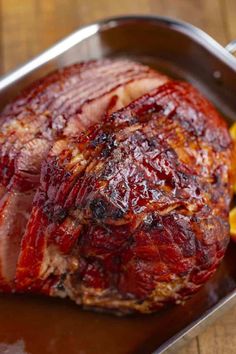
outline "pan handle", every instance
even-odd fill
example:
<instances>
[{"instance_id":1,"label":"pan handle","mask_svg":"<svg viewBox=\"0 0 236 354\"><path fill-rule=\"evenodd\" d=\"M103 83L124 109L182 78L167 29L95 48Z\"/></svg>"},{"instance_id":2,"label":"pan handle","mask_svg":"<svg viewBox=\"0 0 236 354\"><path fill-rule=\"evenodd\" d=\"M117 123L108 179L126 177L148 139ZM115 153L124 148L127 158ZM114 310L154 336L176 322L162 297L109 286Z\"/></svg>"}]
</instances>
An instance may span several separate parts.
<instances>
[{"instance_id":1,"label":"pan handle","mask_svg":"<svg viewBox=\"0 0 236 354\"><path fill-rule=\"evenodd\" d=\"M236 53L236 40L232 40L231 42L227 44L225 48L229 53L234 54Z\"/></svg>"}]
</instances>

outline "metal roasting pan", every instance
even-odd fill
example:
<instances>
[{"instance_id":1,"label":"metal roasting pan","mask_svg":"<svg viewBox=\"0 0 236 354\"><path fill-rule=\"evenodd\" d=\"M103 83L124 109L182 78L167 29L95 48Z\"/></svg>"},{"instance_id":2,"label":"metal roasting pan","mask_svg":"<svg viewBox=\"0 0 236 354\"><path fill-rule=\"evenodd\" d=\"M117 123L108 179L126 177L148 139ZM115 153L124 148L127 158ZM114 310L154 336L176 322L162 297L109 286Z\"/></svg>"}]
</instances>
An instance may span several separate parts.
<instances>
[{"instance_id":1,"label":"metal roasting pan","mask_svg":"<svg viewBox=\"0 0 236 354\"><path fill-rule=\"evenodd\" d=\"M8 348L10 354L20 349L19 353L33 354L44 353L62 354L67 353L96 354L159 353L176 352L177 348L195 335L207 324L236 302L236 245L231 243L223 262L214 277L190 300L183 306L174 306L153 315L138 315L120 318L105 314L99 314L83 311L69 301L16 295L0 297L0 348ZM183 79L191 82L207 96L230 122L236 121L236 60L229 52L235 51L236 43L232 42L225 49L203 31L186 23L167 18L154 16L131 16L109 19L81 28L18 69L0 79L0 109L29 83L53 70L76 62L105 57L129 57L148 64L178 79Z\"/></svg>"}]
</instances>

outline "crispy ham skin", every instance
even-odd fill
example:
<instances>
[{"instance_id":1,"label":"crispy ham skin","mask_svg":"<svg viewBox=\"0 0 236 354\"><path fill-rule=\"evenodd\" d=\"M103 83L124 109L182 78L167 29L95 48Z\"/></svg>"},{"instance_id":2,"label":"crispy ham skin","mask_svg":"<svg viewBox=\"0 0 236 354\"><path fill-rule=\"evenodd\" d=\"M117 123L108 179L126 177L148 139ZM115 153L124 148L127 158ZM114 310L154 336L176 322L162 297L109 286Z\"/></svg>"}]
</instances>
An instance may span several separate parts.
<instances>
[{"instance_id":1,"label":"crispy ham skin","mask_svg":"<svg viewBox=\"0 0 236 354\"><path fill-rule=\"evenodd\" d=\"M56 141L42 165L39 187L34 199L32 212L22 241L16 276L16 287L18 291L43 293L53 296L69 297L84 307L100 309L123 313L138 311L144 313L152 312L169 302L180 303L200 288L215 271L225 252L229 239L228 213L231 196L231 173L232 143L225 123L210 103L188 83L168 82L107 117L102 123L76 136L64 136Z\"/></svg>"},{"instance_id":2,"label":"crispy ham skin","mask_svg":"<svg viewBox=\"0 0 236 354\"><path fill-rule=\"evenodd\" d=\"M93 61L75 65L58 71L42 79L29 88L12 103L7 106L1 115L0 140L0 288L6 291L15 291L13 280L14 280L17 260L19 253L21 240L32 209L32 201L38 186L41 166L54 142L62 137L69 139L102 119L104 115L112 112L122 107L143 94L167 81L166 77L152 70L148 67L128 60L119 60L107 60Z\"/></svg>"}]
</instances>

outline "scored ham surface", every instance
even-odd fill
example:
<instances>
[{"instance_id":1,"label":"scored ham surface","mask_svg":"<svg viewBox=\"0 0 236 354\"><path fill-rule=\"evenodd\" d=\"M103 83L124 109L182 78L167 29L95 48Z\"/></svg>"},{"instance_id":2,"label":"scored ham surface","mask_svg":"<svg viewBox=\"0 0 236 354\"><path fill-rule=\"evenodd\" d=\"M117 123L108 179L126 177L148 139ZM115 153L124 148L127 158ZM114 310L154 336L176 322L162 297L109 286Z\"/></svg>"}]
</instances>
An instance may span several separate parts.
<instances>
[{"instance_id":1,"label":"scored ham surface","mask_svg":"<svg viewBox=\"0 0 236 354\"><path fill-rule=\"evenodd\" d=\"M186 83L169 81L114 113L105 117L103 122L81 134L64 136L56 141L42 165L40 182L27 228L22 240L21 249L17 267L16 286L17 291L42 293L54 296L69 297L83 306L126 313L136 311L145 313L154 311L164 304L170 302L179 303L198 290L214 272L223 256L229 240L228 214L231 195L231 173L232 143L225 123L210 103L196 90Z\"/></svg>"},{"instance_id":2,"label":"scored ham surface","mask_svg":"<svg viewBox=\"0 0 236 354\"><path fill-rule=\"evenodd\" d=\"M38 81L30 87L12 103L7 106L0 116L0 232L0 288L4 291L15 291L14 281L21 240L23 234L32 209L32 201L39 183L41 164L46 157L50 148L58 138L74 136L103 118L105 113L110 113L124 106L143 94L167 81L167 77L152 70L148 67L128 60L118 59L120 60L100 60L74 65L56 72Z\"/></svg>"}]
</instances>

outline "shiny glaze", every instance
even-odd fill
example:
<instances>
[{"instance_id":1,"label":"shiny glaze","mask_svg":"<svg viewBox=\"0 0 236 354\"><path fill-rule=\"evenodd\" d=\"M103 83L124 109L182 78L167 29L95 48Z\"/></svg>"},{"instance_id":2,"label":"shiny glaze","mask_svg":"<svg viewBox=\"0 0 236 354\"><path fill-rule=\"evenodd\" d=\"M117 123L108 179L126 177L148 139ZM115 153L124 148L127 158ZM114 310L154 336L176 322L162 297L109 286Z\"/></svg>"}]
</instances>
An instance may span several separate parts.
<instances>
[{"instance_id":1,"label":"shiny glaze","mask_svg":"<svg viewBox=\"0 0 236 354\"><path fill-rule=\"evenodd\" d=\"M35 198L33 212L23 240L17 275L17 286L20 291L32 291L48 293L52 295L68 296L85 306L99 307L112 310L149 312L155 310L167 302L180 302L197 290L212 275L223 256L229 240L228 231L228 213L231 196L231 153L232 144L225 123L210 103L203 98L191 85L179 82L169 82L107 118L103 124L73 139L62 139L54 146L42 168L40 188ZM50 262L47 268L41 266L52 249L56 249L61 257L60 264Z\"/></svg>"}]
</instances>

